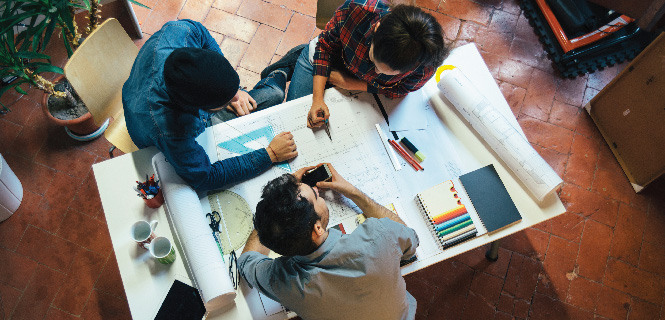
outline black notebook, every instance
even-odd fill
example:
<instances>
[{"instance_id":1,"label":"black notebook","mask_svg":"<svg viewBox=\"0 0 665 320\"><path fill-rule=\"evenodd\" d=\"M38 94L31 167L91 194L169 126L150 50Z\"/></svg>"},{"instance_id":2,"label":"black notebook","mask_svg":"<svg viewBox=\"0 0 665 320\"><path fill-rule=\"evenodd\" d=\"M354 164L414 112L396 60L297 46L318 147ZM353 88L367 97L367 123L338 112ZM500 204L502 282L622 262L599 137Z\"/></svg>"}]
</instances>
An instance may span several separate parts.
<instances>
[{"instance_id":1,"label":"black notebook","mask_svg":"<svg viewBox=\"0 0 665 320\"><path fill-rule=\"evenodd\" d=\"M522 218L493 165L492 164L460 176L459 178L478 216L485 227L488 233L492 233L519 222Z\"/></svg>"},{"instance_id":2,"label":"black notebook","mask_svg":"<svg viewBox=\"0 0 665 320\"><path fill-rule=\"evenodd\" d=\"M190 320L200 320L205 315L206 309L197 289L175 279L155 318L157 320Z\"/></svg>"}]
</instances>

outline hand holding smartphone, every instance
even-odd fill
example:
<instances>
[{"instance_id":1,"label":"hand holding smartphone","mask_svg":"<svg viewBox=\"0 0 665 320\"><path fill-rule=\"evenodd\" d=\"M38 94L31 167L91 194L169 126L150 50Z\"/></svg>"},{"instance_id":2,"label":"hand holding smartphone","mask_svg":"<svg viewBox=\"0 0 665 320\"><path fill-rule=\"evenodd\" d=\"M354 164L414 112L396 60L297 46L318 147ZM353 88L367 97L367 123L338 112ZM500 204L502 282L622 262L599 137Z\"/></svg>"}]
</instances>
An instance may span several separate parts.
<instances>
[{"instance_id":1,"label":"hand holding smartphone","mask_svg":"<svg viewBox=\"0 0 665 320\"><path fill-rule=\"evenodd\" d=\"M310 171L306 172L303 176L301 181L306 184L312 187L316 186L317 182L322 181L328 181L332 178L332 174L327 164L323 164Z\"/></svg>"}]
</instances>

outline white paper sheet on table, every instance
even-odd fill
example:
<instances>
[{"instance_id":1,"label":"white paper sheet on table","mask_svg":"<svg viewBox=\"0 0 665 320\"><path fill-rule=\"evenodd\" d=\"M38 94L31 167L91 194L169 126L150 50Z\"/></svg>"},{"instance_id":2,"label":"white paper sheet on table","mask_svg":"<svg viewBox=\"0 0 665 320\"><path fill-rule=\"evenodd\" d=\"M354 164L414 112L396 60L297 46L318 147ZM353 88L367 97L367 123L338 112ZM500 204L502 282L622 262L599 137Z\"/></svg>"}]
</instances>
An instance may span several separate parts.
<instances>
[{"instance_id":1,"label":"white paper sheet on table","mask_svg":"<svg viewBox=\"0 0 665 320\"><path fill-rule=\"evenodd\" d=\"M366 93L354 96L347 93L341 93L335 89L328 89L325 94L325 100L330 109L330 122L331 141L323 130L319 129L312 130L306 126L306 117L311 104L311 95L270 108L258 116L253 114L239 118L229 122L216 125L213 129L214 140L219 144L266 127L270 126L275 134L284 131L292 132L300 155L288 162L290 173L300 168L324 162L330 162L342 176L377 201L393 198L398 192L393 179L392 166L375 128L377 122L386 130L387 126L372 96ZM267 182L285 173L284 169L274 166L259 176L244 182L227 187L241 196L254 208L260 199L261 190ZM321 194L328 202L331 224L345 217L359 213L359 209L348 199L330 191L326 191ZM239 154L218 146L217 151L219 160L236 156ZM248 141L244 146L253 149Z\"/></svg>"},{"instance_id":2,"label":"white paper sheet on table","mask_svg":"<svg viewBox=\"0 0 665 320\"><path fill-rule=\"evenodd\" d=\"M397 103L387 103L388 99L381 95L379 95L388 116L389 130L394 131L422 130L427 128L427 124L428 122L424 112L428 104L428 98L425 93L423 88L411 93L402 99L392 100Z\"/></svg>"}]
</instances>

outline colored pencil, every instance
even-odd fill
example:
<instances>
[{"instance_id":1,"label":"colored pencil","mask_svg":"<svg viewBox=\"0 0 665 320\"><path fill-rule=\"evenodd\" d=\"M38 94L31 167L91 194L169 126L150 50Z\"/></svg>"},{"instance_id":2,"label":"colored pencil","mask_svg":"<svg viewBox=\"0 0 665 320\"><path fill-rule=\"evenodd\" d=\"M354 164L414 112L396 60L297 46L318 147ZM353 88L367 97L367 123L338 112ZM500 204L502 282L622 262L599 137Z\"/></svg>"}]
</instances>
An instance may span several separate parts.
<instances>
[{"instance_id":1,"label":"colored pencil","mask_svg":"<svg viewBox=\"0 0 665 320\"><path fill-rule=\"evenodd\" d=\"M454 232L443 237L440 237L440 240L444 242L463 234L467 232L475 229L475 226L473 225L468 225L468 226L458 230Z\"/></svg>"},{"instance_id":2,"label":"colored pencil","mask_svg":"<svg viewBox=\"0 0 665 320\"><path fill-rule=\"evenodd\" d=\"M461 216L436 225L435 226L437 232L442 231L452 226L467 220L470 219L470 215L468 213Z\"/></svg>"},{"instance_id":3,"label":"colored pencil","mask_svg":"<svg viewBox=\"0 0 665 320\"><path fill-rule=\"evenodd\" d=\"M438 232L438 236L441 237L445 236L453 232L463 228L467 226L472 224L474 222L471 220L467 220L467 221L460 223L454 226L444 230L440 232Z\"/></svg>"},{"instance_id":4,"label":"colored pencil","mask_svg":"<svg viewBox=\"0 0 665 320\"><path fill-rule=\"evenodd\" d=\"M444 249L447 248L451 247L469 239L473 237L477 234L477 230L473 230L445 242L443 244Z\"/></svg>"},{"instance_id":5,"label":"colored pencil","mask_svg":"<svg viewBox=\"0 0 665 320\"><path fill-rule=\"evenodd\" d=\"M458 217L468 212L465 206L460 204L457 208L453 209L454 210L447 211L434 217L432 217L432 221L435 225L443 223L451 219L457 218Z\"/></svg>"}]
</instances>

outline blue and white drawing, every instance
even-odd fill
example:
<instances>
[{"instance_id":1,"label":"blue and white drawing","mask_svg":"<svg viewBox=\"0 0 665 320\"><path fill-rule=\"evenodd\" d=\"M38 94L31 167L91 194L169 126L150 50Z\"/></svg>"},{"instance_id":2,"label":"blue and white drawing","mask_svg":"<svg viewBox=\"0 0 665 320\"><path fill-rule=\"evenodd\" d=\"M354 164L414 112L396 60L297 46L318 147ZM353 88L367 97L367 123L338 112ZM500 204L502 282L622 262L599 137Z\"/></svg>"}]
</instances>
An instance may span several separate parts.
<instances>
[{"instance_id":1,"label":"blue and white drawing","mask_svg":"<svg viewBox=\"0 0 665 320\"><path fill-rule=\"evenodd\" d=\"M248 147L244 145L249 142L257 140L261 138L266 138L268 142L272 141L275 135L272 126L268 125L252 131L243 135L237 137L230 140L224 141L218 144L219 147L229 151L240 155L248 153L255 150ZM290 166L287 161L275 164L275 166L280 167L288 172L292 172Z\"/></svg>"}]
</instances>

